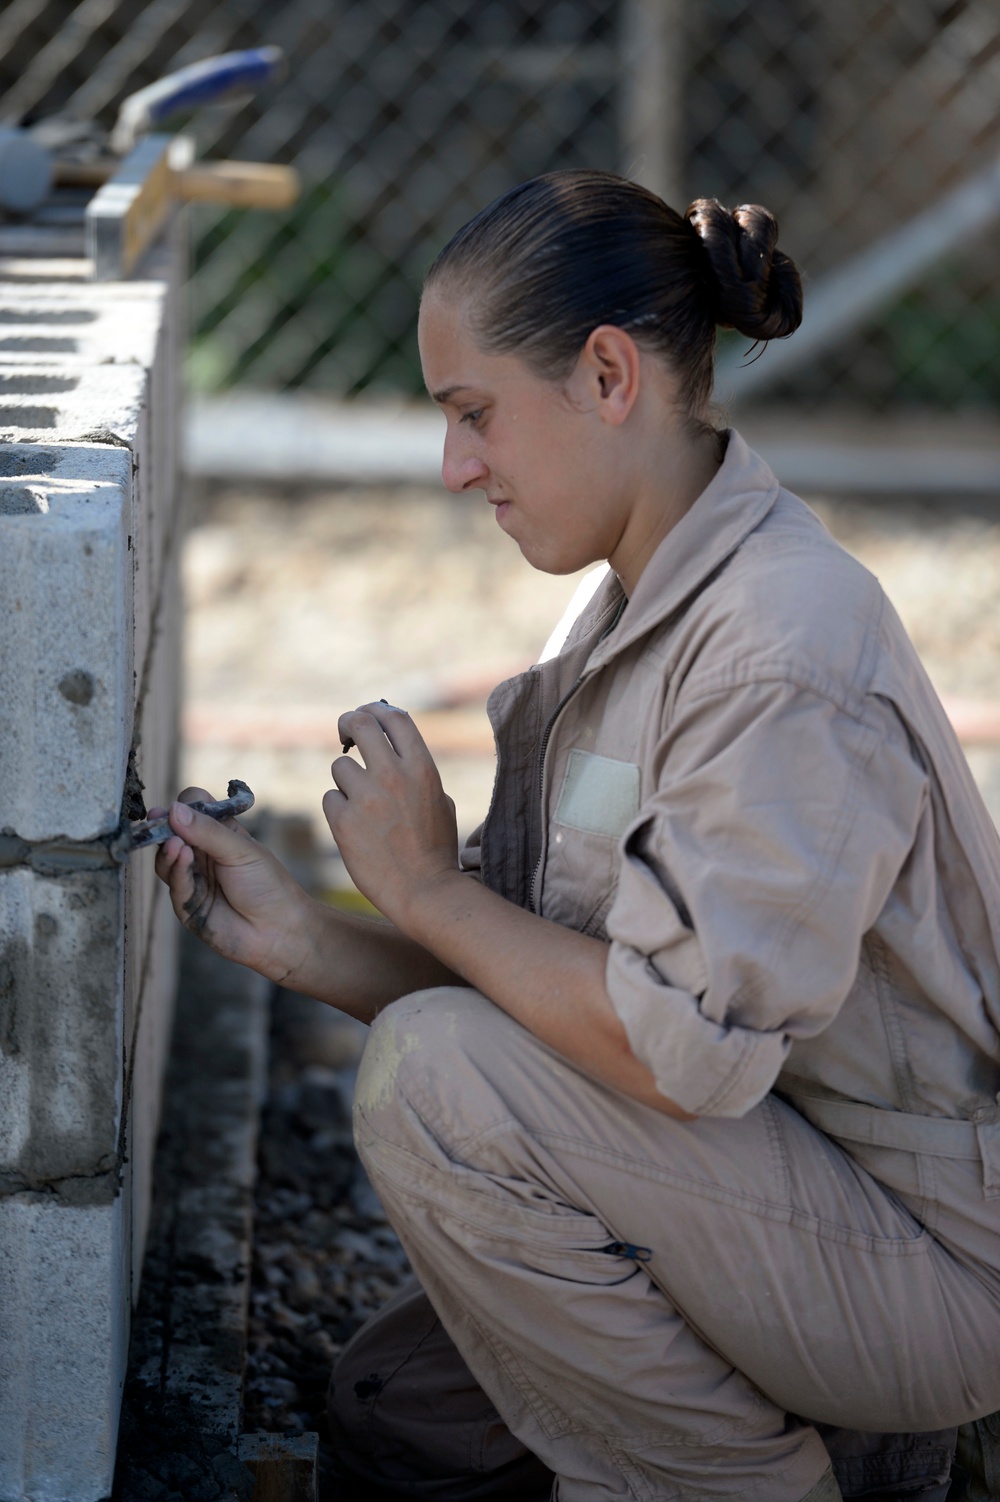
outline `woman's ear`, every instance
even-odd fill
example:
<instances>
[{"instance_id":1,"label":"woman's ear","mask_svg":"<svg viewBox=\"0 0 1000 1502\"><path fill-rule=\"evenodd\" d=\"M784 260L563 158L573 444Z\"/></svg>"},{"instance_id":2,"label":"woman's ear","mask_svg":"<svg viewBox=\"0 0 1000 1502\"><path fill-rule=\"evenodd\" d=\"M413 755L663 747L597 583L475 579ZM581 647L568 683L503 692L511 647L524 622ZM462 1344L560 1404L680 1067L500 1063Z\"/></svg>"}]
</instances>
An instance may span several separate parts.
<instances>
[{"instance_id":1,"label":"woman's ear","mask_svg":"<svg viewBox=\"0 0 1000 1502\"><path fill-rule=\"evenodd\" d=\"M621 425L627 418L638 396L641 382L641 356L634 339L623 329L606 324L600 325L591 332L582 350L573 374L572 384L577 385L581 396L585 394L602 420L616 426Z\"/></svg>"}]
</instances>

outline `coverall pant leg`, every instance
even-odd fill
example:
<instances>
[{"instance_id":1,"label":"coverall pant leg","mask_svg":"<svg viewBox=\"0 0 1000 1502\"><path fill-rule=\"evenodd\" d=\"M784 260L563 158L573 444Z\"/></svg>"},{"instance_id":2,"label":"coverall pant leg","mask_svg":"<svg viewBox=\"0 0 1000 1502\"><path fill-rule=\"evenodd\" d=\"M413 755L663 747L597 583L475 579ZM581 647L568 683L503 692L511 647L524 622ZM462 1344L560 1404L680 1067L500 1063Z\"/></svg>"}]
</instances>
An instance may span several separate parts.
<instances>
[{"instance_id":1,"label":"coverall pant leg","mask_svg":"<svg viewBox=\"0 0 1000 1502\"><path fill-rule=\"evenodd\" d=\"M397 1001L377 1020L359 1073L355 1130L362 1157L449 1338L511 1434L555 1476L559 1502L610 1502L610 1498L695 1502L740 1497L756 1502L801 1502L822 1479L830 1460L813 1422L886 1434L940 1430L1000 1408L1000 1298L996 1281L934 1239L904 1204L791 1108L772 1096L741 1120L674 1121L581 1074L475 991L442 987Z\"/></svg>"}]
</instances>

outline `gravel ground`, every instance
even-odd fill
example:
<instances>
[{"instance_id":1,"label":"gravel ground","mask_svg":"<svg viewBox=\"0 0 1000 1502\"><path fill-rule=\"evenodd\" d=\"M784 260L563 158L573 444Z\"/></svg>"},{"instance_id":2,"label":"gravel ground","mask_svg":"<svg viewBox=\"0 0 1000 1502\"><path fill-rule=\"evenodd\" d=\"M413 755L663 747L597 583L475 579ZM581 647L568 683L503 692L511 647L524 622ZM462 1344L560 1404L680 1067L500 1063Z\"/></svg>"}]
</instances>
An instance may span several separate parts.
<instances>
[{"instance_id":1,"label":"gravel ground","mask_svg":"<svg viewBox=\"0 0 1000 1502\"><path fill-rule=\"evenodd\" d=\"M305 998L279 992L274 1004L269 1097L262 1117L254 1217L254 1243L247 1370L244 1391L244 1430L294 1434L315 1431L326 1444L325 1396L333 1360L360 1324L381 1305L408 1274L406 1259L356 1156L351 1135L350 1110L357 1059L366 1029Z\"/></svg>"},{"instance_id":2,"label":"gravel ground","mask_svg":"<svg viewBox=\"0 0 1000 1502\"><path fill-rule=\"evenodd\" d=\"M335 745L282 746L226 744L226 718L254 706L277 727L300 710L322 706L333 713L375 696L419 710L463 702L483 709L487 685L531 662L577 583L531 572L509 541L499 534L484 503L422 489L284 493L221 489L202 497L184 561L189 610L187 679L189 703L215 720L216 730L187 746L186 779L215 790L235 774L251 782L262 805L299 816L299 838L329 852L329 837L318 811ZM331 1361L359 1324L407 1276L405 1258L358 1166L350 1140L349 1107L360 1035L357 1027L312 1002L283 995L276 1004L270 1093L261 1138L245 1430L325 1434L324 1397ZM814 506L834 534L881 578L941 692L984 699L1000 698L1000 508L816 499ZM439 758L464 829L477 822L489 799L493 762L487 753ZM1000 797L1000 757L980 751L977 771Z\"/></svg>"}]
</instances>

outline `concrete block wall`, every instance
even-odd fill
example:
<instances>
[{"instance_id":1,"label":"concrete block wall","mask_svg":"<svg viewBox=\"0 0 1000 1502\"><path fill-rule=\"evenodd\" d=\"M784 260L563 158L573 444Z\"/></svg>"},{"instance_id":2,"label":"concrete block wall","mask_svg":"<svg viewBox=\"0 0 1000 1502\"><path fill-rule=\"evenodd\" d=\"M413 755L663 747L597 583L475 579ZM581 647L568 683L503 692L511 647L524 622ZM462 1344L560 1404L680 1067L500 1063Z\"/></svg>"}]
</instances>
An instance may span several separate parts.
<instances>
[{"instance_id":1,"label":"concrete block wall","mask_svg":"<svg viewBox=\"0 0 1000 1502\"><path fill-rule=\"evenodd\" d=\"M136 775L153 803L176 789L180 646L178 435L179 240L154 249L135 281L95 284L66 262L6 281L0 261L0 722L0 1502L94 1502L110 1495L120 1399L149 1211L152 1161L175 987L177 926L147 850L122 862L111 847L123 820L138 817Z\"/></svg>"}]
</instances>

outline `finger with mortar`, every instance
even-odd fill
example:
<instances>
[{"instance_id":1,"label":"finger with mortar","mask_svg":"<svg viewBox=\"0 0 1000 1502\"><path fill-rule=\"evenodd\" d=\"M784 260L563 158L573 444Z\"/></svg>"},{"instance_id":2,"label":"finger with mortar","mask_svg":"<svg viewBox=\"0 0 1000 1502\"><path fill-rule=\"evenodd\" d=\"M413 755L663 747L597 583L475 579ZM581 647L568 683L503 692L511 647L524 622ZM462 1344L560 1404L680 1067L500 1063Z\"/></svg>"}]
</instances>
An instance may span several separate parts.
<instances>
[{"instance_id":1,"label":"finger with mortar","mask_svg":"<svg viewBox=\"0 0 1000 1502\"><path fill-rule=\"evenodd\" d=\"M342 752L346 755L355 745L355 740L348 738L342 741ZM396 707L389 705L387 700L380 698L378 702L390 708ZM402 710L398 710L399 713L405 713Z\"/></svg>"}]
</instances>

